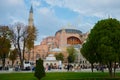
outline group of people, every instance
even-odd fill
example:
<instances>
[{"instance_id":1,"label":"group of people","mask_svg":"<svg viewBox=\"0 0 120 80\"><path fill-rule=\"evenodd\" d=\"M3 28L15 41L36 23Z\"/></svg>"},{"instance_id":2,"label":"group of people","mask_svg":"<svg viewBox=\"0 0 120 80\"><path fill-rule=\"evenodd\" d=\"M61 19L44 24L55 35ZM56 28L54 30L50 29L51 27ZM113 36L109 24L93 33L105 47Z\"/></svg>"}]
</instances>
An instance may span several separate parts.
<instances>
[{"instance_id":1,"label":"group of people","mask_svg":"<svg viewBox=\"0 0 120 80\"><path fill-rule=\"evenodd\" d=\"M52 64L48 65L50 64L46 64L45 69L45 71L50 71L52 69L61 69L63 68L59 65L53 64L55 65Z\"/></svg>"},{"instance_id":2,"label":"group of people","mask_svg":"<svg viewBox=\"0 0 120 80\"><path fill-rule=\"evenodd\" d=\"M73 71L77 71L81 69L81 66L80 65L76 65L68 64L59 65L53 64L55 65L49 64L51 65L47 64L46 63L45 70L45 71L58 70Z\"/></svg>"},{"instance_id":3,"label":"group of people","mask_svg":"<svg viewBox=\"0 0 120 80\"><path fill-rule=\"evenodd\" d=\"M80 65L76 65L68 64L64 66L64 69L68 71L77 71L81 69L81 66Z\"/></svg>"}]
</instances>

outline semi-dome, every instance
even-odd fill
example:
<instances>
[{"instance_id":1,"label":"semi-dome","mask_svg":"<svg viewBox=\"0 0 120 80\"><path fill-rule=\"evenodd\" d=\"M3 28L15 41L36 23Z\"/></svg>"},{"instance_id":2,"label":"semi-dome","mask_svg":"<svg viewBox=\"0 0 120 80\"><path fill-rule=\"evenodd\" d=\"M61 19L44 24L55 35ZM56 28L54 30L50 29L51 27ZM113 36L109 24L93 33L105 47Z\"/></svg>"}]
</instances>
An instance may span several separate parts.
<instances>
[{"instance_id":1,"label":"semi-dome","mask_svg":"<svg viewBox=\"0 0 120 80\"><path fill-rule=\"evenodd\" d=\"M79 30L75 29L64 29L66 33L72 33L77 34L75 33L80 34L83 33ZM58 30L55 34L56 36L57 33L61 33L63 29Z\"/></svg>"}]
</instances>

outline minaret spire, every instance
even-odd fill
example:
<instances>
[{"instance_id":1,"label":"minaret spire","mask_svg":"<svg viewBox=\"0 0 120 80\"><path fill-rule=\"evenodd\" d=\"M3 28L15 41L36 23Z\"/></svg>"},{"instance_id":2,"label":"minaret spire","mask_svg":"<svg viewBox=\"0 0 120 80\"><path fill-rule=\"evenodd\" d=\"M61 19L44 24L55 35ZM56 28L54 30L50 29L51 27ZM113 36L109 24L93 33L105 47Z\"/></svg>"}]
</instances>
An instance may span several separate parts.
<instances>
[{"instance_id":1,"label":"minaret spire","mask_svg":"<svg viewBox=\"0 0 120 80\"><path fill-rule=\"evenodd\" d=\"M33 8L31 4L30 13L33 13Z\"/></svg>"},{"instance_id":2,"label":"minaret spire","mask_svg":"<svg viewBox=\"0 0 120 80\"><path fill-rule=\"evenodd\" d=\"M34 26L33 17L33 9L32 4L30 10L29 14L28 25L29 27L33 27Z\"/></svg>"}]
</instances>

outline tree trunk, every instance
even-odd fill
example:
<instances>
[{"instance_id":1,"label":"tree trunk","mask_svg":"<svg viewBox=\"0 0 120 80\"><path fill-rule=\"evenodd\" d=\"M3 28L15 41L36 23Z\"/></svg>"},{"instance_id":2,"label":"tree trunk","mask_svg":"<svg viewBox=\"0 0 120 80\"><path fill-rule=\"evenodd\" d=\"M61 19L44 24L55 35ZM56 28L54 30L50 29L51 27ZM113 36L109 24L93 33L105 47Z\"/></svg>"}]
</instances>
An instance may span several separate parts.
<instances>
[{"instance_id":1,"label":"tree trunk","mask_svg":"<svg viewBox=\"0 0 120 80\"><path fill-rule=\"evenodd\" d=\"M23 62L21 50L19 41L20 39L20 37L18 37L17 43L18 47L18 51L20 59L21 65L20 63L20 68L23 69Z\"/></svg>"},{"instance_id":2,"label":"tree trunk","mask_svg":"<svg viewBox=\"0 0 120 80\"><path fill-rule=\"evenodd\" d=\"M114 76L115 78L116 68L116 63L115 61L114 68Z\"/></svg>"},{"instance_id":3,"label":"tree trunk","mask_svg":"<svg viewBox=\"0 0 120 80\"><path fill-rule=\"evenodd\" d=\"M109 62L108 66L109 72L110 77L113 77L112 72L112 62Z\"/></svg>"},{"instance_id":4,"label":"tree trunk","mask_svg":"<svg viewBox=\"0 0 120 80\"><path fill-rule=\"evenodd\" d=\"M24 58L25 51L25 47L26 41L24 37L23 48L23 53L22 51L23 55L23 61L25 57Z\"/></svg>"},{"instance_id":5,"label":"tree trunk","mask_svg":"<svg viewBox=\"0 0 120 80\"><path fill-rule=\"evenodd\" d=\"M4 70L5 67L5 58L2 58L2 66Z\"/></svg>"},{"instance_id":6,"label":"tree trunk","mask_svg":"<svg viewBox=\"0 0 120 80\"><path fill-rule=\"evenodd\" d=\"M30 51L28 54L28 62L30 59Z\"/></svg>"},{"instance_id":7,"label":"tree trunk","mask_svg":"<svg viewBox=\"0 0 120 80\"><path fill-rule=\"evenodd\" d=\"M33 62L34 60L34 46L33 48Z\"/></svg>"},{"instance_id":8,"label":"tree trunk","mask_svg":"<svg viewBox=\"0 0 120 80\"><path fill-rule=\"evenodd\" d=\"M14 61L13 59L12 62L12 66L13 68Z\"/></svg>"},{"instance_id":9,"label":"tree trunk","mask_svg":"<svg viewBox=\"0 0 120 80\"><path fill-rule=\"evenodd\" d=\"M93 73L93 63L91 63L91 69Z\"/></svg>"},{"instance_id":10,"label":"tree trunk","mask_svg":"<svg viewBox=\"0 0 120 80\"><path fill-rule=\"evenodd\" d=\"M23 62L21 52L20 48L18 47L19 50L18 50L20 61L20 68L23 69Z\"/></svg>"}]
</instances>

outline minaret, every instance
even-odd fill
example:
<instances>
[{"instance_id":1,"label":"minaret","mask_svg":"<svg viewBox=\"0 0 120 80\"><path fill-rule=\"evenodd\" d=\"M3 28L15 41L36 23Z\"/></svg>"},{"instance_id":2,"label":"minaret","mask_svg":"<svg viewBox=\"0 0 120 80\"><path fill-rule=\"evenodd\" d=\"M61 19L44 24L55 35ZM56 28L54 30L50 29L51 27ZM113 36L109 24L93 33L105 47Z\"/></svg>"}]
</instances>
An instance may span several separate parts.
<instances>
[{"instance_id":1,"label":"minaret","mask_svg":"<svg viewBox=\"0 0 120 80\"><path fill-rule=\"evenodd\" d=\"M33 9L32 4L30 10L29 14L28 25L29 27L33 27L34 26L33 17Z\"/></svg>"}]
</instances>

